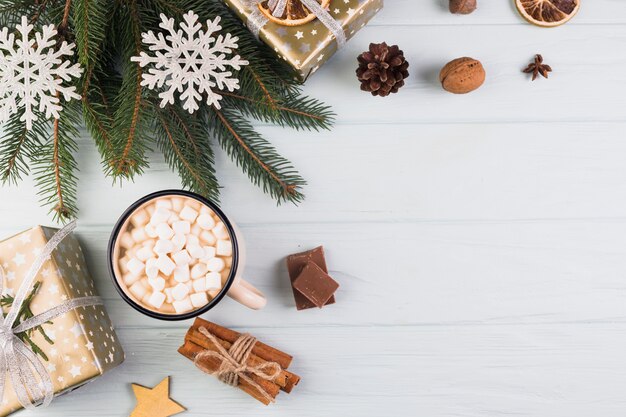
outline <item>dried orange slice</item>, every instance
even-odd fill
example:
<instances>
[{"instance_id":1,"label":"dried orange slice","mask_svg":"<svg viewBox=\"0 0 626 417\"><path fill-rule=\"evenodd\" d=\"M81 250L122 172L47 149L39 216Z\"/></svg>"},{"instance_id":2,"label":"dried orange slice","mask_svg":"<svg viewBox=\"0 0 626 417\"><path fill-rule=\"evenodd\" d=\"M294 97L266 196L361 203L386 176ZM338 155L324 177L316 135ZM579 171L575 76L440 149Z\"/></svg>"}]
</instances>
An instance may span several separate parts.
<instances>
[{"instance_id":1,"label":"dried orange slice","mask_svg":"<svg viewBox=\"0 0 626 417\"><path fill-rule=\"evenodd\" d=\"M269 20L270 20L280 25L287 26L299 26L310 22L316 19L316 17L309 9L304 6L300 0L288 0L284 13L280 18L273 16L272 11L268 4L269 0L265 0L257 4L260 10ZM316 0L323 8L327 8L330 4L330 0Z\"/></svg>"},{"instance_id":2,"label":"dried orange slice","mask_svg":"<svg viewBox=\"0 0 626 417\"><path fill-rule=\"evenodd\" d=\"M567 22L576 15L580 7L580 0L515 0L517 9L526 20L533 24L544 27L553 27L561 25Z\"/></svg>"}]
</instances>

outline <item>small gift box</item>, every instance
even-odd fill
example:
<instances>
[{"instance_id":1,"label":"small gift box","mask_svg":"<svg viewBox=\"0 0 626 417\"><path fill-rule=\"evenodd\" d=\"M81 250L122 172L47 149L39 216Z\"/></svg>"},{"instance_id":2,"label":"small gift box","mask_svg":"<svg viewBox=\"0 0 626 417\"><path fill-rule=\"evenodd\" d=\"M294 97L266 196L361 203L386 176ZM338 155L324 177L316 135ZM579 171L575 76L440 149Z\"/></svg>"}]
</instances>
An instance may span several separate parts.
<instances>
[{"instance_id":1,"label":"small gift box","mask_svg":"<svg viewBox=\"0 0 626 417\"><path fill-rule=\"evenodd\" d=\"M0 416L6 416L20 409L49 404L52 398L75 389L99 376L123 362L124 353L88 272L83 254L78 242L71 232L74 227L73 223L60 230L38 226L0 242L0 272L2 276L2 295L0 299L4 314L0 323L0 388L2 399L0 406Z\"/></svg>"},{"instance_id":2,"label":"small gift box","mask_svg":"<svg viewBox=\"0 0 626 417\"><path fill-rule=\"evenodd\" d=\"M303 80L316 71L383 7L383 0L224 0L227 5L236 12L252 32L272 48L295 69L299 77Z\"/></svg>"}]
</instances>

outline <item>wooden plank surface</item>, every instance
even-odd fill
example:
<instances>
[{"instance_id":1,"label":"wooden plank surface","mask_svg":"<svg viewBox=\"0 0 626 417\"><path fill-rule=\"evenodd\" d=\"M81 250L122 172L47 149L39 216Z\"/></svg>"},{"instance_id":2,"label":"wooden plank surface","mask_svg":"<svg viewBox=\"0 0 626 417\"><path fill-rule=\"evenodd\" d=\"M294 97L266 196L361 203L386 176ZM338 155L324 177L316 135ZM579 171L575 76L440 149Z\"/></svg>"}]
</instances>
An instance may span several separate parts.
<instances>
[{"instance_id":1,"label":"wooden plank surface","mask_svg":"<svg viewBox=\"0 0 626 417\"><path fill-rule=\"evenodd\" d=\"M266 310L252 312L227 299L206 318L252 334L295 355L293 368L304 380L294 393L265 409L235 390L219 384L176 353L188 323L160 323L137 314L116 295L105 268L106 244L114 221L129 204L146 193L180 184L156 153L150 171L133 183L112 186L102 173L95 148L86 134L80 144L80 215L78 235L86 251L90 268L129 356L122 367L81 390L59 399L47 410L24 412L23 416L127 416L134 407L130 382L153 386L167 375L172 375L172 396L188 408L187 416L377 416L480 417L519 416L622 417L626 411L626 363L623 358L626 347L626 163L626 83L622 68L626 68L626 4L618 0L585 1L578 17L564 27L546 31L523 23L509 1L479 0L480 10L468 17L450 16L442 0L387 0L386 9L307 84L306 91L334 105L339 123L332 132L298 133L270 126L258 126L308 179L307 200L300 206L275 206L218 150L218 174L223 185L222 206L240 226L248 242L247 276L271 298ZM283 262L286 254L321 244L326 245L330 271L341 284L336 304L320 311L295 312ZM355 57L373 40L400 44L411 63L411 77L401 93L384 101L361 93L354 75ZM32 183L28 179L21 186L0 188L1 235L8 235L37 223L49 224L45 209L39 208ZM461 97L443 93L437 83L437 70L450 59L465 55L482 59L488 71L488 82L476 93ZM531 83L519 72L540 51L555 70L551 79Z\"/></svg>"}]
</instances>

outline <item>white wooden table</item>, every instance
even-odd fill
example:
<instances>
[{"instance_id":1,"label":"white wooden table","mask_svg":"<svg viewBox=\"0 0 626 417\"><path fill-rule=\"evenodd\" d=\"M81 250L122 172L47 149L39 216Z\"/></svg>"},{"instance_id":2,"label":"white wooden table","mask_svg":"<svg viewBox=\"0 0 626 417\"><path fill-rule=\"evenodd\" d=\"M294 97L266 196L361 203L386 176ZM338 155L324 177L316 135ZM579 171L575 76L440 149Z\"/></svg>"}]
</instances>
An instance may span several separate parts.
<instances>
[{"instance_id":1,"label":"white wooden table","mask_svg":"<svg viewBox=\"0 0 626 417\"><path fill-rule=\"evenodd\" d=\"M520 20L510 0L479 0L480 10L468 17L451 16L441 0L388 0L385 10L307 84L307 91L333 105L339 120L333 132L299 133L266 125L261 129L309 180L305 204L278 206L253 186L222 152L217 152L224 208L240 225L249 243L248 277L271 298L265 311L253 312L228 299L205 317L222 324L250 332L296 356L292 368L304 378L296 391L268 408L203 374L175 352L189 323L163 323L138 315L117 296L105 268L105 247L114 221L129 204L148 192L180 184L157 154L148 174L120 189L102 175L95 147L85 135L80 147L80 236L94 276L128 354L125 365L77 392L59 399L52 407L23 416L128 416L134 405L130 382L152 386L171 374L173 397L189 409L187 416L404 416L455 417L514 416L623 417L626 412L626 19L626 4L621 0L586 0L578 17L559 29L539 29ZM341 284L336 305L317 311L296 312L284 265L285 254L325 244L331 273ZM360 91L354 75L355 58L372 40L400 44L411 63L411 77L402 92L389 99L371 98ZM39 206L31 182L1 190L3 235L51 220ZM436 80L439 67L460 55L482 59L489 77L483 89L464 97L443 93ZM520 71L539 52L554 69L552 78L531 83Z\"/></svg>"}]
</instances>

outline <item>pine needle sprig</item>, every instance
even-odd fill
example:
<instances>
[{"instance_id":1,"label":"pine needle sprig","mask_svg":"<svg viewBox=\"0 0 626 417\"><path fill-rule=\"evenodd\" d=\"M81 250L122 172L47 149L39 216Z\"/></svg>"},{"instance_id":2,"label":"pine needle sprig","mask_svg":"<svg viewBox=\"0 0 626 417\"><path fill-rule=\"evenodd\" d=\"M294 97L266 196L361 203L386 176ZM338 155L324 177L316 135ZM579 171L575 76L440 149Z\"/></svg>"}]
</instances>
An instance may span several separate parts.
<instances>
[{"instance_id":1,"label":"pine needle sprig","mask_svg":"<svg viewBox=\"0 0 626 417\"><path fill-rule=\"evenodd\" d=\"M174 106L169 106L165 109L154 106L155 122L155 129L157 143L164 156L167 163L173 170L178 172L183 186L214 201L219 201L219 185L215 173L213 152L197 115L192 115Z\"/></svg>"},{"instance_id":2,"label":"pine needle sprig","mask_svg":"<svg viewBox=\"0 0 626 417\"><path fill-rule=\"evenodd\" d=\"M130 58L139 54L142 49L141 32L142 34L141 15L136 0L128 1L128 6L118 8L119 15L114 18L119 24L114 27L120 37L121 51L122 81L121 87L114 104L116 109L114 114L111 135L113 146L113 155L106 166L107 174L116 179L131 179L137 174L141 174L148 165L146 153L149 149L149 125L150 115L147 110L151 106L144 100L144 91L141 85L142 77L142 69L137 65L130 62Z\"/></svg>"},{"instance_id":3,"label":"pine needle sprig","mask_svg":"<svg viewBox=\"0 0 626 417\"><path fill-rule=\"evenodd\" d=\"M46 141L48 134L45 125L37 124L33 124L33 129L29 131L26 127L25 123L20 119L24 113L24 109L20 109L17 113L13 114L3 128L3 134L0 140L0 178L4 184L16 184L26 175L30 174L30 159L36 153L39 146ZM44 117L44 115L39 114L38 118Z\"/></svg>"},{"instance_id":4,"label":"pine needle sprig","mask_svg":"<svg viewBox=\"0 0 626 417\"><path fill-rule=\"evenodd\" d=\"M45 361L49 361L48 357L45 353L32 339L33 334L35 331L39 333L48 344L53 345L54 341L48 336L41 325L15 335L23 342L29 346L34 353L42 357ZM17 316L14 326L15 327L24 321L35 316L31 309L30 305L33 299L38 293L42 285L39 281L34 284L33 288L23 303ZM14 301L14 297L4 293L0 298L0 307L11 307ZM53 324L49 321L44 324Z\"/></svg>"},{"instance_id":5,"label":"pine needle sprig","mask_svg":"<svg viewBox=\"0 0 626 417\"><path fill-rule=\"evenodd\" d=\"M32 158L34 179L39 189L38 194L43 205L49 206L54 219L63 222L76 217L77 213L76 197L77 183L77 162L74 156L78 149L76 140L79 136L79 127L81 123L80 110L80 104L74 101L66 103L59 119L52 121L52 133L48 141L42 144Z\"/></svg>"},{"instance_id":6,"label":"pine needle sprig","mask_svg":"<svg viewBox=\"0 0 626 417\"><path fill-rule=\"evenodd\" d=\"M206 111L207 128L211 136L216 137L221 146L244 172L254 184L261 187L263 191L273 197L279 203L287 201L294 203L300 203L304 198L301 192L302 188L306 183L293 167L290 162L278 154L273 146L259 134L254 129L248 120L239 115L236 111L225 108L221 110L212 107Z\"/></svg>"}]
</instances>

